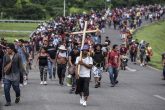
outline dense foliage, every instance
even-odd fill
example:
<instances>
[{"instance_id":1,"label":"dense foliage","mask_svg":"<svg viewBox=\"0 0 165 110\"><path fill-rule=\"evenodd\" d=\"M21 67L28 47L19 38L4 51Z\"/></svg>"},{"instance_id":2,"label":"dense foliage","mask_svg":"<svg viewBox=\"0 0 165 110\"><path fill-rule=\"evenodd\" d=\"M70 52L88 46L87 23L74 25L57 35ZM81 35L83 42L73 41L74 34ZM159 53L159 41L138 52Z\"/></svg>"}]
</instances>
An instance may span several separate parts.
<instances>
[{"instance_id":1,"label":"dense foliage","mask_svg":"<svg viewBox=\"0 0 165 110\"><path fill-rule=\"evenodd\" d=\"M57 16L63 15L63 0L0 0L0 18L3 19L35 19L44 19ZM158 3L162 4L165 3L165 0L66 0L66 14L75 13L82 13L83 11L87 11L86 12L91 9L101 9L111 7L111 8L118 7L123 7L130 6L134 5L141 4L147 5L152 3L153 4Z\"/></svg>"}]
</instances>

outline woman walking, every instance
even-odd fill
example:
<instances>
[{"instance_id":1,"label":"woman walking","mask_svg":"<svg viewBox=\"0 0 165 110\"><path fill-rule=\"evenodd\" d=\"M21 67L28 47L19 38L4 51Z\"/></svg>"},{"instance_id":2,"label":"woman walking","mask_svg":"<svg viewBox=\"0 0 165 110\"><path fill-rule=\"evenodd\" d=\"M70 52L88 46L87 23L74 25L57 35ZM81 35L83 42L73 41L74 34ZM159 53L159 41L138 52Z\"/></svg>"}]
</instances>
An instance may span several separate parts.
<instances>
[{"instance_id":1,"label":"woman walking","mask_svg":"<svg viewBox=\"0 0 165 110\"><path fill-rule=\"evenodd\" d=\"M40 84L43 85L47 85L47 73L48 63L48 59L50 59L47 53L45 48L43 47L42 47L38 55L37 60L38 65L39 63L40 76L41 80Z\"/></svg>"},{"instance_id":2,"label":"woman walking","mask_svg":"<svg viewBox=\"0 0 165 110\"><path fill-rule=\"evenodd\" d=\"M57 52L57 58L56 56L57 62L57 72L59 80L59 84L62 85L63 85L65 76L67 61L67 54L66 50L67 50L64 45L61 45L59 48L59 52Z\"/></svg>"}]
</instances>

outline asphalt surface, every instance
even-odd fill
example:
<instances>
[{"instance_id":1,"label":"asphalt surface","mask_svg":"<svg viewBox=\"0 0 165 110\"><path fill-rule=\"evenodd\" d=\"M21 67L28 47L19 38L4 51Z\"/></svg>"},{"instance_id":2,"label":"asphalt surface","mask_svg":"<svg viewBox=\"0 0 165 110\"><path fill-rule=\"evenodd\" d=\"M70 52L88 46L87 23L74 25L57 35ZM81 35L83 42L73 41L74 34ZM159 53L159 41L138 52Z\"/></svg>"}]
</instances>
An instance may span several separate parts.
<instances>
[{"instance_id":1,"label":"asphalt surface","mask_svg":"<svg viewBox=\"0 0 165 110\"><path fill-rule=\"evenodd\" d=\"M103 73L103 77L102 81L101 88L94 88L94 79L90 84L90 94L88 102L87 101L88 106L84 107L79 104L79 96L74 94L69 94L70 87L65 86L61 87L58 83L58 79L52 81L48 81L48 86L42 86L38 83L40 83L39 73L38 69L34 69L30 72L29 77L29 83L27 86L21 87L22 93L21 97L21 101L18 105L14 103L15 97L13 90L11 91L12 105L11 107L3 107L2 110L165 110L165 81L161 80L162 72L152 69L148 67L140 67L138 64L136 65L129 63L128 66L133 69L138 70L134 72L128 70L119 72L119 83L115 88L110 87L110 83L108 73ZM103 42L105 36L109 36L111 40L112 44L118 44L121 42L119 32L116 30L110 29L106 29L106 32L103 34L102 39ZM4 105L5 101L3 94L0 98L0 102L1 100Z\"/></svg>"}]
</instances>

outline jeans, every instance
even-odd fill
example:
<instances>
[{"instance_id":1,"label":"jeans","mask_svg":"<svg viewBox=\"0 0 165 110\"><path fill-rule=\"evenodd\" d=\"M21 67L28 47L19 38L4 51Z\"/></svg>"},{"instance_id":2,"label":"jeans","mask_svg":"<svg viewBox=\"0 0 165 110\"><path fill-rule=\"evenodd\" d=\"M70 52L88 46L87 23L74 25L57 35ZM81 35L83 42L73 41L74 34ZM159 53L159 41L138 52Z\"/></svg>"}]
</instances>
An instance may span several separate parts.
<instances>
[{"instance_id":1,"label":"jeans","mask_svg":"<svg viewBox=\"0 0 165 110\"><path fill-rule=\"evenodd\" d=\"M109 75L110 80L112 85L114 85L117 79L118 75L118 68L113 67L109 67L108 69Z\"/></svg>"},{"instance_id":2,"label":"jeans","mask_svg":"<svg viewBox=\"0 0 165 110\"><path fill-rule=\"evenodd\" d=\"M7 102L11 102L10 91L11 86L12 86L14 91L15 91L16 95L16 97L20 97L20 92L19 81L13 81L6 79L4 79L4 89L5 97Z\"/></svg>"},{"instance_id":3,"label":"jeans","mask_svg":"<svg viewBox=\"0 0 165 110\"><path fill-rule=\"evenodd\" d=\"M54 63L49 60L48 61L48 67L49 79L52 79L52 75L55 79L55 68Z\"/></svg>"}]
</instances>

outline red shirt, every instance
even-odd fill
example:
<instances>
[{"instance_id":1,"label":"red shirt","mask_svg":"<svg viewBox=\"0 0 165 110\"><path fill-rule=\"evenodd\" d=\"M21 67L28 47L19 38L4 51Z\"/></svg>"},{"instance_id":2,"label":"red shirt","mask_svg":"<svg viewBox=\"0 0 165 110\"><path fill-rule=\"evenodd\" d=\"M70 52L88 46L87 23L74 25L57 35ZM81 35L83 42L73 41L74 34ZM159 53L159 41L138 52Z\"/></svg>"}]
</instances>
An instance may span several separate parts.
<instances>
[{"instance_id":1,"label":"red shirt","mask_svg":"<svg viewBox=\"0 0 165 110\"><path fill-rule=\"evenodd\" d=\"M109 66L111 66L117 68L119 65L119 59L120 61L119 56L120 56L119 52L113 51L112 49L112 51L108 53L108 62Z\"/></svg>"},{"instance_id":2,"label":"red shirt","mask_svg":"<svg viewBox=\"0 0 165 110\"><path fill-rule=\"evenodd\" d=\"M137 51L137 45L136 44L132 44L130 50L131 53L136 53Z\"/></svg>"},{"instance_id":3,"label":"red shirt","mask_svg":"<svg viewBox=\"0 0 165 110\"><path fill-rule=\"evenodd\" d=\"M121 47L120 50L120 55L125 55L126 54L128 49L125 47Z\"/></svg>"}]
</instances>

